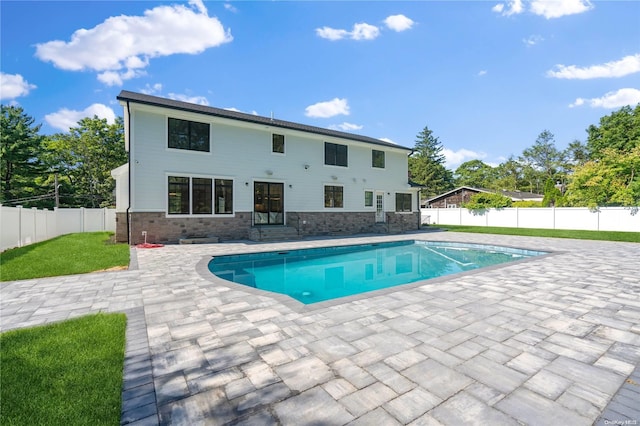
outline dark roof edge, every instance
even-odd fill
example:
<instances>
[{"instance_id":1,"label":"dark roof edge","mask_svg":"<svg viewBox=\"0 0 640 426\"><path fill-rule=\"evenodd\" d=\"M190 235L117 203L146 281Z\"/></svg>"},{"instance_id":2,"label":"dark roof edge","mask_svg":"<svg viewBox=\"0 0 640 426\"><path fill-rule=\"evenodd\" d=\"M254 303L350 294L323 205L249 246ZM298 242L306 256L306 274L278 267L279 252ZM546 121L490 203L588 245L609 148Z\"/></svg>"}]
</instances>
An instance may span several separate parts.
<instances>
[{"instance_id":1,"label":"dark roof edge","mask_svg":"<svg viewBox=\"0 0 640 426\"><path fill-rule=\"evenodd\" d=\"M148 105L168 108L214 116L229 119L299 131L333 137L345 139L409 151L413 150L407 147L384 141L371 137L344 132L270 118L213 107L194 104L182 101L175 100L123 90L116 98L120 101L128 101Z\"/></svg>"}]
</instances>

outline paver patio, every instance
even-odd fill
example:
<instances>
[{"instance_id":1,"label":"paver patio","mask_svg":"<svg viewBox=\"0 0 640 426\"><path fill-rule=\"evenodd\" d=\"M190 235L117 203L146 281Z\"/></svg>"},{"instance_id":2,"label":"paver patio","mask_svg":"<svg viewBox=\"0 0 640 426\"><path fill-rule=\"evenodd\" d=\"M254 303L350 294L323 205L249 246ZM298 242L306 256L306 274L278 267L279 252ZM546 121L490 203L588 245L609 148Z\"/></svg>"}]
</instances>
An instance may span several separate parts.
<instances>
[{"instance_id":1,"label":"paver patio","mask_svg":"<svg viewBox=\"0 0 640 426\"><path fill-rule=\"evenodd\" d=\"M449 232L309 240L262 244L240 242L131 250L135 269L5 283L1 285L1 330L37 325L98 311L125 311L128 316L122 423L138 425L172 424L395 425L479 424L586 425L640 420L640 296L640 244L455 233ZM475 242L550 251L549 256L306 306L284 296L274 295L218 279L204 270L211 255L406 239Z\"/></svg>"}]
</instances>

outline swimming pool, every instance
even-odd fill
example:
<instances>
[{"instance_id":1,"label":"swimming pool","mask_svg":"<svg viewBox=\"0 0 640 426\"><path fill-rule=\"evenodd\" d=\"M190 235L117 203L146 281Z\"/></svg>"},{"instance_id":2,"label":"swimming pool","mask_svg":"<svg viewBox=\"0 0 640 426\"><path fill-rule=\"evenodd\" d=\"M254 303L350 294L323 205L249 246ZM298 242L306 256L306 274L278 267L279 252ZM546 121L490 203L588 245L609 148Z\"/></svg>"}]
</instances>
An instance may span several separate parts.
<instances>
[{"instance_id":1,"label":"swimming pool","mask_svg":"<svg viewBox=\"0 0 640 426\"><path fill-rule=\"evenodd\" d=\"M486 245L407 240L402 241L259 253L217 256L208 263L209 271L223 279L263 290L287 295L305 304L309 304L409 283L518 260L547 253L544 252Z\"/></svg>"}]
</instances>

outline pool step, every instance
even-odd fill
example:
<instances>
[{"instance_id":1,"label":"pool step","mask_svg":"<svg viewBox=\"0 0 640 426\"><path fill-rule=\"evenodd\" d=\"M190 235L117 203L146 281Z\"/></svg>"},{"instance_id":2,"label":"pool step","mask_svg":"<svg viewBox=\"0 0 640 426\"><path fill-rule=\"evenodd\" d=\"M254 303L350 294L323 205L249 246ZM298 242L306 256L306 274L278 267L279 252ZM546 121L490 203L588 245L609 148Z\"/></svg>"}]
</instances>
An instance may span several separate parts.
<instances>
[{"instance_id":1,"label":"pool step","mask_svg":"<svg viewBox=\"0 0 640 426\"><path fill-rule=\"evenodd\" d=\"M253 241L268 241L291 240L296 240L301 238L296 228L288 226L253 226L249 232L249 239Z\"/></svg>"}]
</instances>

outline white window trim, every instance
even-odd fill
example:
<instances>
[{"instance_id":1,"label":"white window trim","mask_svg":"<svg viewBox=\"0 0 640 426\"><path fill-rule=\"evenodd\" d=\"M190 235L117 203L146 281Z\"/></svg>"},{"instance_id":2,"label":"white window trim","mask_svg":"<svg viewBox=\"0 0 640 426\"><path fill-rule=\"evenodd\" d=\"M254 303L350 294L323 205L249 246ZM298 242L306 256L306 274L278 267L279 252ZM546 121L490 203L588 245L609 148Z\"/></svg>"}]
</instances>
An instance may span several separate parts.
<instances>
[{"instance_id":1,"label":"white window trim","mask_svg":"<svg viewBox=\"0 0 640 426\"><path fill-rule=\"evenodd\" d=\"M182 116L178 115L170 115L166 114L164 120L165 124L164 129L164 144L166 152L175 153L181 153L189 155L204 155L213 156L213 123L206 121L198 121L191 118L186 118ZM209 124L209 151L201 151L185 149L171 148L168 145L168 119L170 118L201 123Z\"/></svg>"},{"instance_id":2,"label":"white window trim","mask_svg":"<svg viewBox=\"0 0 640 426\"><path fill-rule=\"evenodd\" d=\"M285 157L287 152L287 136L283 133L270 132L270 137L269 144L270 148L269 149L271 154L276 156ZM282 135L284 139L284 152L280 153L281 152L274 152L273 149L273 134Z\"/></svg>"},{"instance_id":3,"label":"white window trim","mask_svg":"<svg viewBox=\"0 0 640 426\"><path fill-rule=\"evenodd\" d=\"M376 206L376 191L373 189L369 189L365 188L363 191L363 195L367 192L371 192L372 194L372 205L370 206L364 205L364 208L368 210L374 210L375 212Z\"/></svg>"},{"instance_id":4,"label":"white window trim","mask_svg":"<svg viewBox=\"0 0 640 426\"><path fill-rule=\"evenodd\" d=\"M164 212L166 218L227 218L236 216L236 179L232 177L215 175L214 175L179 173L165 172L165 179L164 189L165 207ZM204 178L212 180L212 192L211 196L212 202L212 214L169 214L169 199L168 195L169 189L168 177L184 177L189 178L189 194L190 200L189 209L192 210L193 192L192 178ZM233 202L232 210L234 212L230 214L215 214L215 179L222 180L232 180Z\"/></svg>"},{"instance_id":5,"label":"white window trim","mask_svg":"<svg viewBox=\"0 0 640 426\"><path fill-rule=\"evenodd\" d=\"M345 185L340 183L328 182L324 183L323 182L322 190L323 188L322 195L322 205L324 210L329 211L340 211L345 210L345 203L346 199L345 190ZM326 186L342 187L343 191L343 198L342 202L343 206L341 207L326 207L324 203L325 192Z\"/></svg>"}]
</instances>

